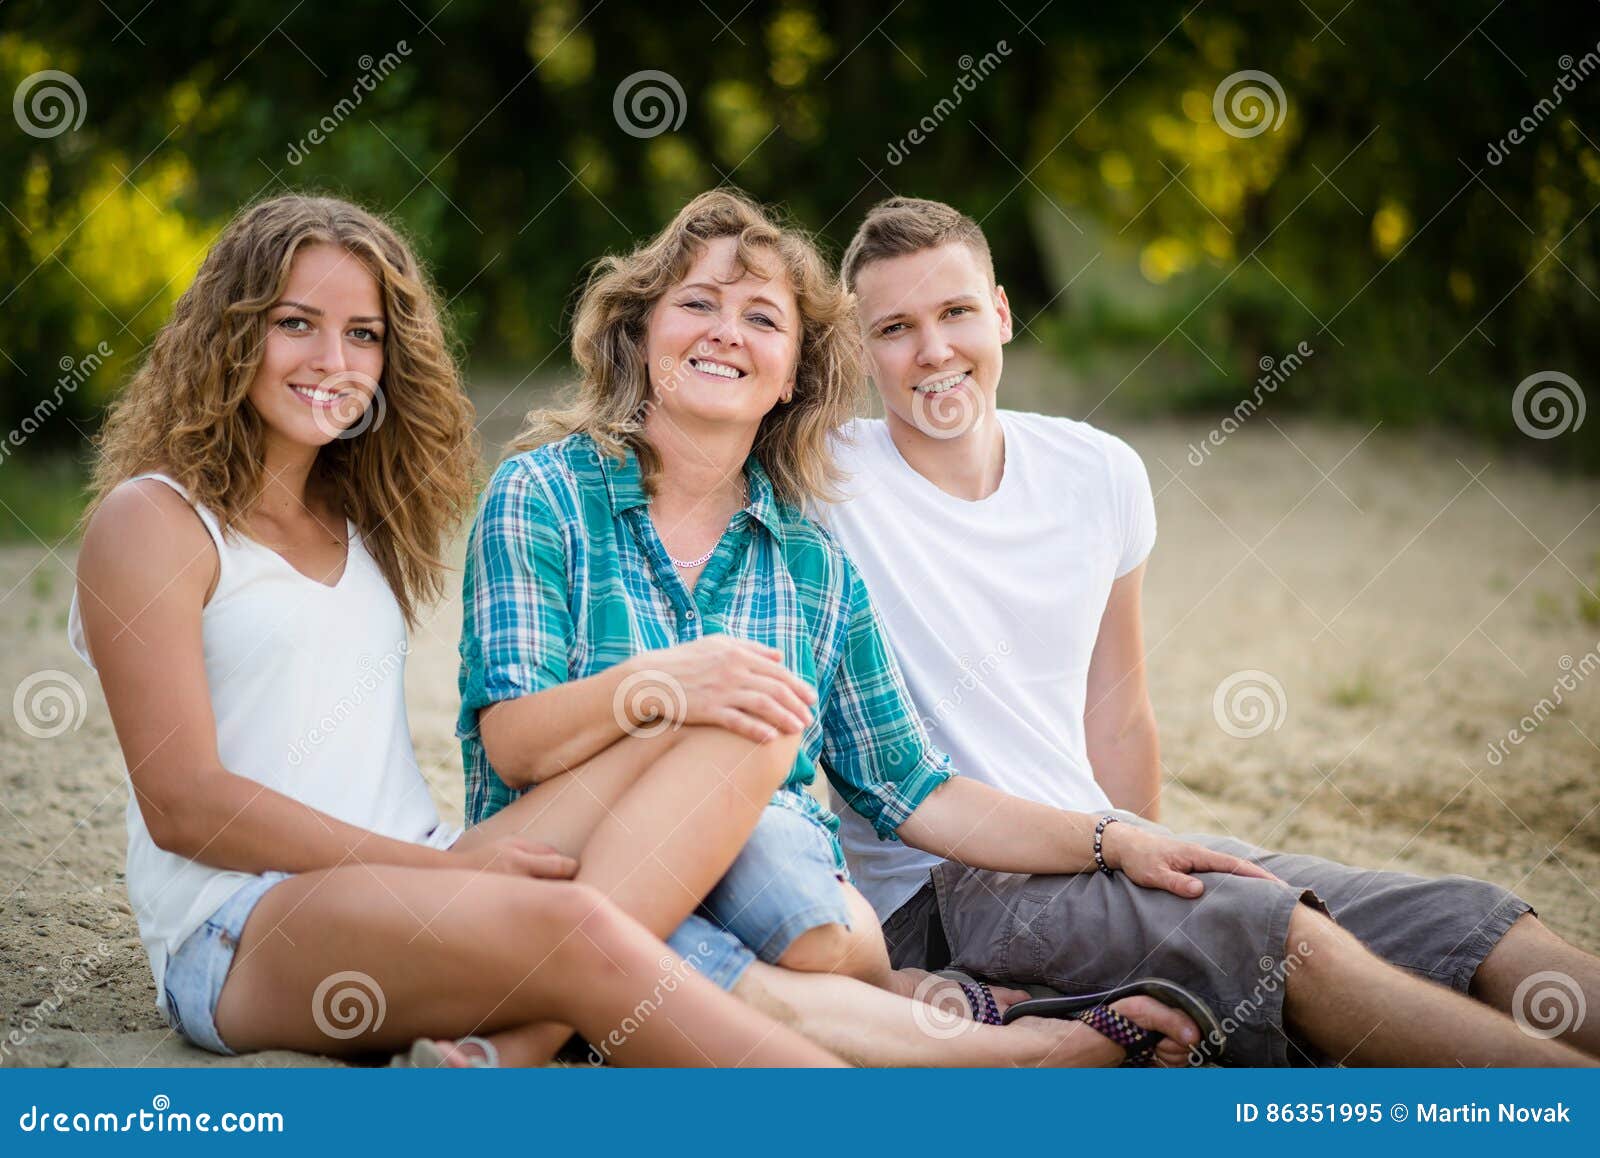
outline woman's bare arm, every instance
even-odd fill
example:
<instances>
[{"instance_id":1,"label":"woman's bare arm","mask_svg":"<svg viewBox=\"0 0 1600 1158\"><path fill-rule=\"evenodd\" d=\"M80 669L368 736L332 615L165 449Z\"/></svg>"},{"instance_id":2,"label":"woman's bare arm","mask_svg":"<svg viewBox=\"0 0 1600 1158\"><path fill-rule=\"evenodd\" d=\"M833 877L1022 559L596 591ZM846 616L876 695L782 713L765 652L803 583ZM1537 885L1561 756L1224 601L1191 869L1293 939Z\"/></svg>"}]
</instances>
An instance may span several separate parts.
<instances>
[{"instance_id":1,"label":"woman's bare arm","mask_svg":"<svg viewBox=\"0 0 1600 1158\"><path fill-rule=\"evenodd\" d=\"M148 481L122 486L108 496L87 527L78 566L79 598L86 634L129 771L132 788L153 840L163 849L216 867L246 871L307 871L347 863L373 863L425 867L459 864L443 851L381 836L340 820L222 767L204 665L200 615L220 566L215 547L193 510L165 484Z\"/></svg>"}]
</instances>

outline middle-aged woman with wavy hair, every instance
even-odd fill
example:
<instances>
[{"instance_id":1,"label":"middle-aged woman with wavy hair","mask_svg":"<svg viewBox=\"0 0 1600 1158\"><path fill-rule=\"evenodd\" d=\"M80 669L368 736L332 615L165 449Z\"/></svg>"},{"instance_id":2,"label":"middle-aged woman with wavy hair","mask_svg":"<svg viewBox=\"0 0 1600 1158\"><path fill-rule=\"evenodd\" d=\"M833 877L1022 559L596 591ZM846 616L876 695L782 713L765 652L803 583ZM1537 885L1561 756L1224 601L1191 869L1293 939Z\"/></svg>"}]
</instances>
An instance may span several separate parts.
<instances>
[{"instance_id":1,"label":"middle-aged woman with wavy hair","mask_svg":"<svg viewBox=\"0 0 1600 1158\"><path fill-rule=\"evenodd\" d=\"M492 476L469 541L465 581L460 716L471 840L532 836L579 860L578 877L663 937L698 971L851 1060L874 1064L1105 1064L1124 1057L1121 1045L1085 1024L1030 1018L999 1029L1001 1007L1022 993L894 973L871 907L848 882L833 815L806 790L822 765L839 794L886 838L911 834L913 815L953 773L927 740L853 564L801 508L832 490L828 440L858 404L863 365L851 304L810 240L732 190L699 195L651 242L597 263L576 310L572 348L582 381L568 409L535 413L517 452ZM1171 1004L1147 996L1107 997L1112 1035L1183 1060L1197 1026ZM966 1010L964 1027L913 995Z\"/></svg>"},{"instance_id":2,"label":"middle-aged woman with wavy hair","mask_svg":"<svg viewBox=\"0 0 1600 1158\"><path fill-rule=\"evenodd\" d=\"M246 207L222 233L106 422L70 621L74 647L98 670L129 772L127 883L165 1014L189 1042L222 1054L282 1047L347 1056L411 1047L396 1062L421 1065L530 1064L546 1060L571 1024L593 1040L615 1040L614 1059L631 1064L829 1064L829 1055L673 963L660 941L573 875L573 861L525 838L457 841L458 831L441 823L412 751L403 692L407 629L442 587L441 547L469 501L476 458L471 411L446 344L436 299L409 247L388 224L339 199L287 195ZM660 1016L637 1020L641 1002L662 1006Z\"/></svg>"}]
</instances>

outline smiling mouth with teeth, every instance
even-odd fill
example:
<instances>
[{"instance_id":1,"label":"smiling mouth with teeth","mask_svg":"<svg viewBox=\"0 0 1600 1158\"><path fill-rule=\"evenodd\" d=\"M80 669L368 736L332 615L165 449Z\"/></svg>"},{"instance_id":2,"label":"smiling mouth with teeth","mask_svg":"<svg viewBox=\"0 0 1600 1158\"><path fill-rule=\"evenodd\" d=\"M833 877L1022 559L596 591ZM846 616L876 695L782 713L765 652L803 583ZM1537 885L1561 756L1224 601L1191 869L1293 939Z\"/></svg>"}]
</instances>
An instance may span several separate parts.
<instances>
[{"instance_id":1,"label":"smiling mouth with teeth","mask_svg":"<svg viewBox=\"0 0 1600 1158\"><path fill-rule=\"evenodd\" d=\"M327 405L338 401L345 396L343 392L327 390L319 387L308 387L290 383L290 389L304 400L316 404Z\"/></svg>"},{"instance_id":2,"label":"smiling mouth with teeth","mask_svg":"<svg viewBox=\"0 0 1600 1158\"><path fill-rule=\"evenodd\" d=\"M958 373L948 374L922 382L913 388L916 392L926 394L942 394L952 389L967 378L969 372L963 371Z\"/></svg>"},{"instance_id":3,"label":"smiling mouth with teeth","mask_svg":"<svg viewBox=\"0 0 1600 1158\"><path fill-rule=\"evenodd\" d=\"M688 360L691 367L701 372L732 380L736 380L745 376L745 372L724 364L696 358L692 358Z\"/></svg>"}]
</instances>

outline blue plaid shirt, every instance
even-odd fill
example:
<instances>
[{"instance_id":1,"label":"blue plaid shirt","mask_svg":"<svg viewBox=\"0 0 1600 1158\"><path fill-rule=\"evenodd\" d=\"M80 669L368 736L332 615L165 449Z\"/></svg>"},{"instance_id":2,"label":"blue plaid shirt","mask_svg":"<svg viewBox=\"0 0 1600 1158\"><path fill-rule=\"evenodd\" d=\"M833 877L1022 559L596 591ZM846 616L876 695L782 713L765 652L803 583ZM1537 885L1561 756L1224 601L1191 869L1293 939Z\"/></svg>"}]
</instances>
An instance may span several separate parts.
<instances>
[{"instance_id":1,"label":"blue plaid shirt","mask_svg":"<svg viewBox=\"0 0 1600 1158\"><path fill-rule=\"evenodd\" d=\"M827 532L775 497L771 482L753 456L745 465L750 501L733 519L691 593L676 573L651 521L636 457L607 458L587 435L578 434L504 461L490 480L471 533L465 565L458 735L463 745L468 823L479 823L520 795L497 776L481 743L476 720L481 708L596 674L634 655L723 632L780 649L790 669L814 685L820 700L792 772L772 803L800 811L836 833L838 818L807 791L819 761L841 797L887 840L935 787L955 773L926 737L859 572ZM837 866L845 862L834 840Z\"/></svg>"}]
</instances>

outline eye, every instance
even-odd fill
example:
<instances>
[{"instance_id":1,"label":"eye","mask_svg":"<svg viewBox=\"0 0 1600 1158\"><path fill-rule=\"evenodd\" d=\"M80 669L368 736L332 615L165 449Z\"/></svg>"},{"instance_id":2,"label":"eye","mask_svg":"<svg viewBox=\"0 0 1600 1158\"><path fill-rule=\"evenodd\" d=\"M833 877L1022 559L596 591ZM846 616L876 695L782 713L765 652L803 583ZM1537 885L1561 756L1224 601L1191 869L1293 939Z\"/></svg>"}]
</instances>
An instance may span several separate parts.
<instances>
[{"instance_id":1,"label":"eye","mask_svg":"<svg viewBox=\"0 0 1600 1158\"><path fill-rule=\"evenodd\" d=\"M886 337L891 336L897 331L904 328L904 323L895 322L883 327L880 331L880 336Z\"/></svg>"},{"instance_id":2,"label":"eye","mask_svg":"<svg viewBox=\"0 0 1600 1158\"><path fill-rule=\"evenodd\" d=\"M350 331L352 335L357 337L357 340L364 342L376 342L381 341L381 334L367 327L358 327Z\"/></svg>"},{"instance_id":3,"label":"eye","mask_svg":"<svg viewBox=\"0 0 1600 1158\"><path fill-rule=\"evenodd\" d=\"M955 317L972 312L969 307L959 306L951 308L947 313L947 317Z\"/></svg>"},{"instance_id":4,"label":"eye","mask_svg":"<svg viewBox=\"0 0 1600 1158\"><path fill-rule=\"evenodd\" d=\"M700 311L712 308L709 302L702 299L693 299L682 304L684 308Z\"/></svg>"},{"instance_id":5,"label":"eye","mask_svg":"<svg viewBox=\"0 0 1600 1158\"><path fill-rule=\"evenodd\" d=\"M310 328L310 323L306 318L292 315L279 320L276 326L289 332L300 333L307 332ZM302 325L304 329L295 328Z\"/></svg>"},{"instance_id":6,"label":"eye","mask_svg":"<svg viewBox=\"0 0 1600 1158\"><path fill-rule=\"evenodd\" d=\"M772 319L765 315L761 314L750 315L751 321L769 328L775 328L775 324Z\"/></svg>"}]
</instances>

